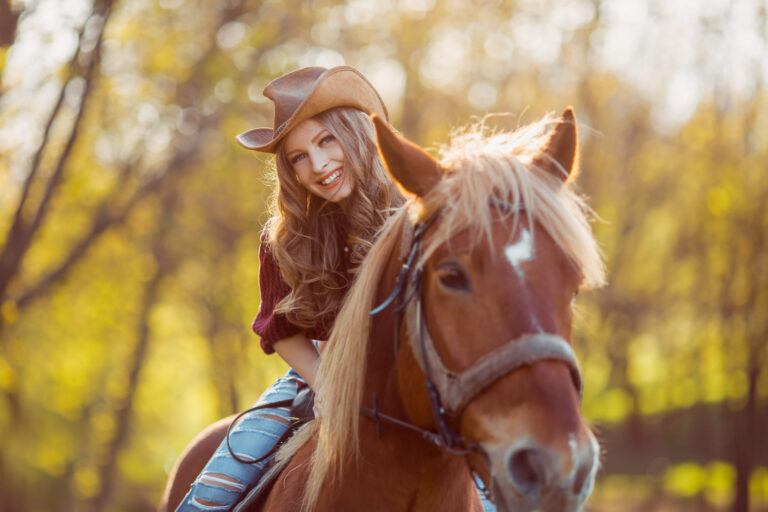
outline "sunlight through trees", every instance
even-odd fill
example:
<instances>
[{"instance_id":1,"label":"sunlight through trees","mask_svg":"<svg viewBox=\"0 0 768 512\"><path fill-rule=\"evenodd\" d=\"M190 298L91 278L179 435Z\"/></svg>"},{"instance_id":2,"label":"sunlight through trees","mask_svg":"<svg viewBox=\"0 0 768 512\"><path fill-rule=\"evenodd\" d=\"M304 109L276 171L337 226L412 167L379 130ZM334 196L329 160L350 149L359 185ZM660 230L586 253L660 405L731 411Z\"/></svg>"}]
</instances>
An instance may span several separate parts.
<instances>
[{"instance_id":1,"label":"sunlight through trees","mask_svg":"<svg viewBox=\"0 0 768 512\"><path fill-rule=\"evenodd\" d=\"M582 137L580 187L599 216L594 226L609 267L609 286L579 295L574 340L585 375L584 411L604 446L603 465L589 509L595 512L622 510L768 510L768 211L768 7L763 1L666 2L662 0L347 0L225 0L217 3L182 0L0 0L0 433L0 511L154 510L171 465L187 442L209 422L247 407L284 367L277 358L264 357L248 327L258 308L258 247L270 190L268 160L238 148L233 136L249 127L271 125L272 110L260 93L273 77L300 66L349 64L358 67L381 92L397 129L425 146L437 147L454 128L495 113L486 123L508 129L573 104Z\"/></svg>"}]
</instances>

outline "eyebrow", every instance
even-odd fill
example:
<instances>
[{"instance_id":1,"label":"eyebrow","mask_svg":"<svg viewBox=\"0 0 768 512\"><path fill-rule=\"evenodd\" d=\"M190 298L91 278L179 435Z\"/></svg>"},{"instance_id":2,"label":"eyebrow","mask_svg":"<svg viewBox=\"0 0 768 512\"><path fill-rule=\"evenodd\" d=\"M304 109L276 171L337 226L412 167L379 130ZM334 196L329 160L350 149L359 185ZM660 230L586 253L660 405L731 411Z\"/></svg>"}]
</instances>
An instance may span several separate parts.
<instances>
[{"instance_id":1,"label":"eyebrow","mask_svg":"<svg viewBox=\"0 0 768 512\"><path fill-rule=\"evenodd\" d=\"M327 134L331 134L329 130L327 128L323 127L314 137L309 140L313 143L314 143L319 139L323 137ZM286 157L291 157L289 156L297 152L303 152L303 150L299 149L292 149L294 150L286 151Z\"/></svg>"}]
</instances>

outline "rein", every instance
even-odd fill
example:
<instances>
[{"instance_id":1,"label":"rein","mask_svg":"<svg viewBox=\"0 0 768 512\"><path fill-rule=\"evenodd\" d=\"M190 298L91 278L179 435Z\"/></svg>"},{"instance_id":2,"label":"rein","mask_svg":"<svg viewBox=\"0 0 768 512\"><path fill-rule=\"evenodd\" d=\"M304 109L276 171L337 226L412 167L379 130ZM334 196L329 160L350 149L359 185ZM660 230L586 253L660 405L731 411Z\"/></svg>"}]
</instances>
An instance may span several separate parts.
<instances>
[{"instance_id":1,"label":"rein","mask_svg":"<svg viewBox=\"0 0 768 512\"><path fill-rule=\"evenodd\" d=\"M379 412L376 394L373 398L373 408L361 407L362 414L376 421L377 436L381 437L381 420L418 432L428 441L452 453L465 455L482 449L478 443L467 444L461 436L449 425L478 394L504 376L520 368L544 360L554 360L562 362L569 368L574 385L581 397L583 384L580 369L571 345L560 336L545 333L525 334L508 342L482 357L466 370L457 373L447 368L438 354L426 324L423 309L423 268L420 261L425 233L439 219L439 212L426 220L416 224L410 237L410 247L406 248L410 231L405 231L401 255L405 255L403 265L396 279L394 290L384 301L369 313L374 316L395 303L395 347L399 346L399 334L401 322L405 321L408 342L425 376L425 384L436 429L428 430ZM492 199L488 204L508 212L522 210Z\"/></svg>"},{"instance_id":2,"label":"rein","mask_svg":"<svg viewBox=\"0 0 768 512\"><path fill-rule=\"evenodd\" d=\"M275 443L271 449L261 457L255 459L251 458L244 458L238 455L231 446L230 438L232 429L243 416L252 412L262 409L270 408L291 407L294 403L294 399L285 399L280 401L265 403L252 407L238 414L230 423L227 429L225 437L227 448L231 456L238 462L244 464L258 464L268 459L278 451L296 431L300 427L313 419L311 418L294 418L290 426Z\"/></svg>"}]
</instances>

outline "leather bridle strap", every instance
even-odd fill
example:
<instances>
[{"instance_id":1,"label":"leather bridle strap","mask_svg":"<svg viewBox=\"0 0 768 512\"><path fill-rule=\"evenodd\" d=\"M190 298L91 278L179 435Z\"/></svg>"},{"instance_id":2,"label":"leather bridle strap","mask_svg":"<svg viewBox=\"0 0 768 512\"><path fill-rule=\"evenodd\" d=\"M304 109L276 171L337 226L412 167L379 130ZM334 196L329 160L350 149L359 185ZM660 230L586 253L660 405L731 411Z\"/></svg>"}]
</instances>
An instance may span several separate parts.
<instances>
[{"instance_id":1,"label":"leather bridle strap","mask_svg":"<svg viewBox=\"0 0 768 512\"><path fill-rule=\"evenodd\" d=\"M437 391L443 406L448 413L457 414L478 394L502 377L522 367L544 360L555 360L565 363L569 368L575 387L581 397L582 387L582 377L573 349L563 338L552 334L539 333L535 334L526 334L505 344L485 355L464 371L456 372L447 368L438 354L428 329L422 327L423 317L420 296L406 306L405 317L407 337L413 352L423 371L428 374Z\"/></svg>"},{"instance_id":2,"label":"leather bridle strap","mask_svg":"<svg viewBox=\"0 0 768 512\"><path fill-rule=\"evenodd\" d=\"M383 421L412 431L421 434L424 439L433 444L448 449L450 452L451 447L445 445L439 433L426 429L417 426L381 412L378 406L378 397L377 393L373 393L372 398L372 407L361 406L361 413L365 416L370 418L376 423L376 432L377 438L382 438L381 425ZM465 454L462 450L461 454Z\"/></svg>"}]
</instances>

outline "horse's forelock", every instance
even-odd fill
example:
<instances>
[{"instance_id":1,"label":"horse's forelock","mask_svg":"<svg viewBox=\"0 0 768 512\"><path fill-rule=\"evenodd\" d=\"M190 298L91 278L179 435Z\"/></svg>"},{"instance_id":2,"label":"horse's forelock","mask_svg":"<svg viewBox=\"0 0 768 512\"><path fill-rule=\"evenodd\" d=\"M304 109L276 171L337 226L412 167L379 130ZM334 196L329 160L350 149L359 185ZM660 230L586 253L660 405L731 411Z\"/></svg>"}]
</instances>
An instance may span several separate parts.
<instances>
[{"instance_id":1,"label":"horse's forelock","mask_svg":"<svg viewBox=\"0 0 768 512\"><path fill-rule=\"evenodd\" d=\"M587 286L596 287L604 282L604 268L600 251L591 231L590 218L593 212L574 190L572 180L564 183L547 170L535 167L533 163L539 157L543 141L547 139L554 117L548 116L537 122L512 132L489 132L482 124L463 129L455 134L449 144L440 148L440 165L447 170L444 178L423 200L422 218L427 218L440 211L441 220L425 248L423 259L427 260L434 250L460 231L471 229L476 241L491 236L491 224L498 214L488 207L489 199L508 204L507 215L516 215L516 211L524 211L523 215L515 218L527 222L538 222L582 271Z\"/></svg>"}]
</instances>

